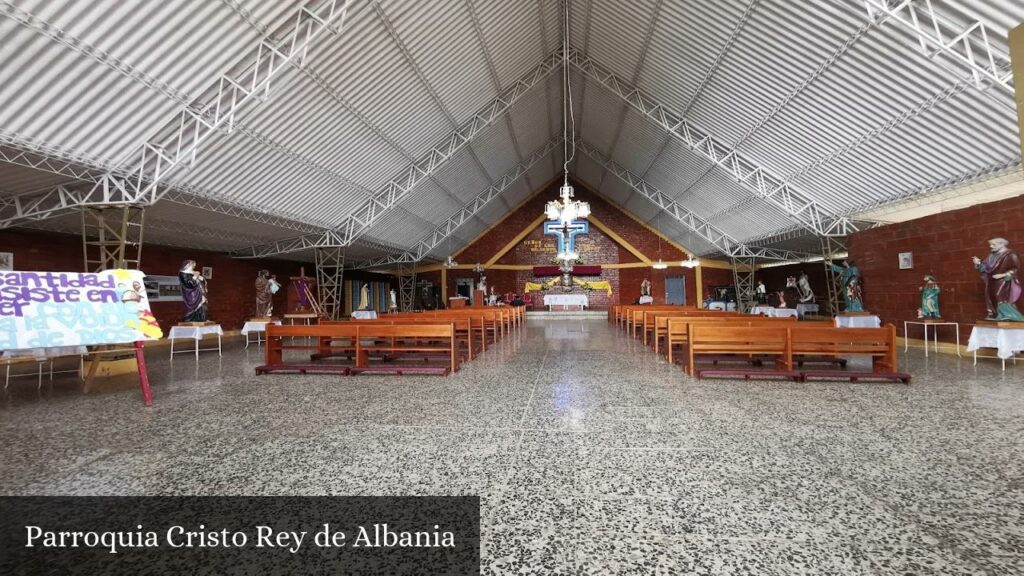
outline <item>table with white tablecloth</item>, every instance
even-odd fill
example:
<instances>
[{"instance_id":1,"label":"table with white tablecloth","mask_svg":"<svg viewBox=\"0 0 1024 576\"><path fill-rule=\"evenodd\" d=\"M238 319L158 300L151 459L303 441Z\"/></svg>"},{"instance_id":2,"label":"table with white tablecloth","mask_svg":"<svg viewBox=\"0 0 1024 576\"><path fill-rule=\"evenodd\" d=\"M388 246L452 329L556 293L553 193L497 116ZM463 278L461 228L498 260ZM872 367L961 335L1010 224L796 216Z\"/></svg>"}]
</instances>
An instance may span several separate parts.
<instances>
[{"instance_id":1,"label":"table with white tablecloth","mask_svg":"<svg viewBox=\"0 0 1024 576\"><path fill-rule=\"evenodd\" d=\"M240 333L246 337L246 349L251 341L250 334L255 334L256 338L255 342L259 345L264 341L264 336L267 324L281 325L281 321L277 320L269 321L254 321L250 320L245 323Z\"/></svg>"},{"instance_id":2,"label":"table with white tablecloth","mask_svg":"<svg viewBox=\"0 0 1024 576\"><path fill-rule=\"evenodd\" d=\"M199 351L208 351L217 350L219 355L223 355L221 346L223 331L219 324L212 325L199 326L177 325L172 327L169 335L170 345L170 358L173 362L173 355L176 353L194 352L197 361ZM174 350L174 341L177 339L190 339L194 339L195 345L193 350ZM199 348L199 342L207 335L216 335L217 339L217 348Z\"/></svg>"},{"instance_id":3,"label":"table with white tablecloth","mask_svg":"<svg viewBox=\"0 0 1024 576\"><path fill-rule=\"evenodd\" d=\"M805 315L809 313L818 314L820 309L818 304L814 303L799 303L796 307L797 316L802 319Z\"/></svg>"},{"instance_id":4,"label":"table with white tablecloth","mask_svg":"<svg viewBox=\"0 0 1024 576\"><path fill-rule=\"evenodd\" d=\"M365 320L374 320L378 319L377 311L373 310L357 310L353 311L351 315L352 319Z\"/></svg>"},{"instance_id":5,"label":"table with white tablecloth","mask_svg":"<svg viewBox=\"0 0 1024 576\"><path fill-rule=\"evenodd\" d=\"M1005 369L1005 360L1011 358L1016 359L1015 353L1024 351L1024 325L1017 327L988 326L976 325L972 330L969 340L967 350L974 353L974 361L976 365L978 356L977 350L981 348L993 348L997 350L997 357L1002 360L1003 369Z\"/></svg>"},{"instance_id":6,"label":"table with white tablecloth","mask_svg":"<svg viewBox=\"0 0 1024 576\"><path fill-rule=\"evenodd\" d=\"M586 294L546 294L544 297L544 305L550 309L553 306L560 306L564 307L573 306L578 306L581 310L585 308L590 304Z\"/></svg>"},{"instance_id":7,"label":"table with white tablecloth","mask_svg":"<svg viewBox=\"0 0 1024 576\"><path fill-rule=\"evenodd\" d=\"M751 309L750 313L754 315L761 315L774 318L791 317L798 317L797 309L781 308L776 308L768 306L758 306Z\"/></svg>"},{"instance_id":8,"label":"table with white tablecloth","mask_svg":"<svg viewBox=\"0 0 1024 576\"><path fill-rule=\"evenodd\" d=\"M12 362L5 362L5 389L7 389L10 377L31 376L38 376L38 387L42 387L43 365L49 362L49 374L51 381L54 373L75 372L81 372L82 357L88 353L88 348L84 346L65 346L63 347L53 347L5 350L0 354L0 358L12 361L17 361L22 359L35 361L38 365L36 373L18 374L11 375L10 371ZM54 372L53 367L53 358L79 356L79 368L75 370L65 370Z\"/></svg>"},{"instance_id":9,"label":"table with white tablecloth","mask_svg":"<svg viewBox=\"0 0 1024 576\"><path fill-rule=\"evenodd\" d=\"M837 315L835 318L835 326L842 328L876 328L881 327L880 317L876 315Z\"/></svg>"}]
</instances>

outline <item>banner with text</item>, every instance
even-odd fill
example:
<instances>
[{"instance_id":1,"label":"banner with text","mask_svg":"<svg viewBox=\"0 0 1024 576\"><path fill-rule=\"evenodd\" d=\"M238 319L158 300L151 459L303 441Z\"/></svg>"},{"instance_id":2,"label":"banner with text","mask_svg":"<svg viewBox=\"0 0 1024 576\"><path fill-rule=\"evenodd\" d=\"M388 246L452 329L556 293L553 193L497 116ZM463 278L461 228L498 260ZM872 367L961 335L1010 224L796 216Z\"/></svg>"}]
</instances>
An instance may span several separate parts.
<instances>
[{"instance_id":1,"label":"banner with text","mask_svg":"<svg viewBox=\"0 0 1024 576\"><path fill-rule=\"evenodd\" d=\"M0 350L87 345L116 344L161 338L162 332L151 311L144 282L145 275L142 271L117 269L93 273L59 272L28 272L18 271L0 272Z\"/></svg>"}]
</instances>

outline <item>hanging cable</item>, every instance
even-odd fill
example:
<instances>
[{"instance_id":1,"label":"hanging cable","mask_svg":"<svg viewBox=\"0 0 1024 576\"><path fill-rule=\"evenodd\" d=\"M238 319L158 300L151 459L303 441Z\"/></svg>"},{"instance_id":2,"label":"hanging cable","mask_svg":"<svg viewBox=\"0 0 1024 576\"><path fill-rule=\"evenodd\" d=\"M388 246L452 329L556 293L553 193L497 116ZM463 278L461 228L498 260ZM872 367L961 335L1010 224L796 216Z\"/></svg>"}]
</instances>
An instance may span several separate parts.
<instances>
[{"instance_id":1,"label":"hanging cable","mask_svg":"<svg viewBox=\"0 0 1024 576\"><path fill-rule=\"evenodd\" d=\"M568 2L567 0L563 2L564 11L563 26L563 145L563 155L564 161L563 165L564 181L567 186L568 166L575 156L575 125L571 89L571 78L569 72L568 57L569 21ZM572 129L571 152L569 152L570 146L570 139L568 130L570 120Z\"/></svg>"}]
</instances>

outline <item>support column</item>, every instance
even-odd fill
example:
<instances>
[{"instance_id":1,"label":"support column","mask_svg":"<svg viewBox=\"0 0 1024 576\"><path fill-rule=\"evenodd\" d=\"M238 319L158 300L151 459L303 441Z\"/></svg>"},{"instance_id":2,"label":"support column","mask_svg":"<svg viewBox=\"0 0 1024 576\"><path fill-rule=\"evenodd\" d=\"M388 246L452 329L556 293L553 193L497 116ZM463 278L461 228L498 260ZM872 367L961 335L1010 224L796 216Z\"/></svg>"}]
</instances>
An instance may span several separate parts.
<instances>
[{"instance_id":1,"label":"support column","mask_svg":"<svg viewBox=\"0 0 1024 576\"><path fill-rule=\"evenodd\" d=\"M755 299L754 276L756 258L752 257L732 257L732 262L737 301L737 310L741 312L747 312L752 305Z\"/></svg>"},{"instance_id":2,"label":"support column","mask_svg":"<svg viewBox=\"0 0 1024 576\"><path fill-rule=\"evenodd\" d=\"M416 278L415 269L416 263L399 263L399 307L402 312L410 312L414 310L415 296Z\"/></svg>"},{"instance_id":3,"label":"support column","mask_svg":"<svg viewBox=\"0 0 1024 576\"><path fill-rule=\"evenodd\" d=\"M338 320L343 309L343 277L345 254L345 247L334 247L316 248L315 255L316 275L320 301L324 316L329 319Z\"/></svg>"},{"instance_id":4,"label":"support column","mask_svg":"<svg viewBox=\"0 0 1024 576\"><path fill-rule=\"evenodd\" d=\"M841 278L842 274L832 269L833 259L836 255L846 252L846 249L842 239L830 237L821 237L822 254L824 265L828 299L825 303L827 307L826 312L830 315L834 316L840 313L840 303L843 299L842 294L843 287Z\"/></svg>"},{"instance_id":5,"label":"support column","mask_svg":"<svg viewBox=\"0 0 1024 576\"><path fill-rule=\"evenodd\" d=\"M144 227L144 207L118 206L114 207L86 208L81 211L84 268L85 272L97 272L107 269L140 269Z\"/></svg>"}]
</instances>

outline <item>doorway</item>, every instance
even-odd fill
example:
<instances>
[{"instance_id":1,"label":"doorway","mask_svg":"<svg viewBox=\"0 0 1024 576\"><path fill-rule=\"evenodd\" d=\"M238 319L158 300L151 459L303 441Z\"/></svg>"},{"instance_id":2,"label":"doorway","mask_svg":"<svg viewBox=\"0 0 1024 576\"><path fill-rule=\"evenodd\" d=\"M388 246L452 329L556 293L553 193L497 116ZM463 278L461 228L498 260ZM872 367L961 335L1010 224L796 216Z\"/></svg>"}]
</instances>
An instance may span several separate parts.
<instances>
[{"instance_id":1,"label":"doorway","mask_svg":"<svg viewBox=\"0 0 1024 576\"><path fill-rule=\"evenodd\" d=\"M472 297L473 282L473 278L458 278L456 284L456 291L459 296L462 296L468 299Z\"/></svg>"},{"instance_id":2,"label":"doorway","mask_svg":"<svg viewBox=\"0 0 1024 576\"><path fill-rule=\"evenodd\" d=\"M666 294L665 295L665 303L671 305L684 305L686 301L685 286L685 276L671 276L666 278L665 285Z\"/></svg>"}]
</instances>

